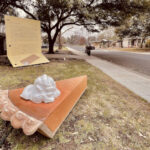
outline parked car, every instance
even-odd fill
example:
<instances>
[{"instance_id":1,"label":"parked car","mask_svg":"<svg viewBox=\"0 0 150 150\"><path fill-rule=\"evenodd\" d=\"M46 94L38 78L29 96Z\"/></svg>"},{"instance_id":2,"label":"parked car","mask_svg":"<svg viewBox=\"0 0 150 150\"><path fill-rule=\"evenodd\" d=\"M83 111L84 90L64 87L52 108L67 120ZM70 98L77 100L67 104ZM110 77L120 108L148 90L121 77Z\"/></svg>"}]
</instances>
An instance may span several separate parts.
<instances>
[{"instance_id":1,"label":"parked car","mask_svg":"<svg viewBox=\"0 0 150 150\"><path fill-rule=\"evenodd\" d=\"M47 44L43 44L41 48L43 49L47 49L48 47L48 45Z\"/></svg>"}]
</instances>

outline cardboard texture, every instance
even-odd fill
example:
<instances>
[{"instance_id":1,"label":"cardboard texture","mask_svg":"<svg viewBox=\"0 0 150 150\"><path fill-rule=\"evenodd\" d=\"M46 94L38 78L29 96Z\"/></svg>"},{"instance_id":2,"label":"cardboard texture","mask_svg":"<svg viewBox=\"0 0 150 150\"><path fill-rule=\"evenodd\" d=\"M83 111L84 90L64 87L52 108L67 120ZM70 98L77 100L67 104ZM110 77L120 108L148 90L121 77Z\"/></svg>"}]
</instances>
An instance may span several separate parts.
<instances>
[{"instance_id":1,"label":"cardboard texture","mask_svg":"<svg viewBox=\"0 0 150 150\"><path fill-rule=\"evenodd\" d=\"M51 138L53 137L60 126L65 119L68 115L81 96L84 92L87 87L87 76L80 76L82 77L78 77L65 80L57 81L56 80L56 85L59 90L61 91L61 95L52 103L48 103L48 104L43 103L37 104L30 101L27 101L21 98L20 95L22 93L23 89L10 90L8 94L9 98L13 104L23 112L34 118L35 118L38 120L43 121L43 124L40 126L38 131L44 135Z\"/></svg>"},{"instance_id":2,"label":"cardboard texture","mask_svg":"<svg viewBox=\"0 0 150 150\"><path fill-rule=\"evenodd\" d=\"M30 19L26 19L10 16L5 16L6 37L7 53L7 55L13 67L17 67L31 65L45 63L49 62L42 53L41 46L42 45L41 34L40 21L38 21Z\"/></svg>"}]
</instances>

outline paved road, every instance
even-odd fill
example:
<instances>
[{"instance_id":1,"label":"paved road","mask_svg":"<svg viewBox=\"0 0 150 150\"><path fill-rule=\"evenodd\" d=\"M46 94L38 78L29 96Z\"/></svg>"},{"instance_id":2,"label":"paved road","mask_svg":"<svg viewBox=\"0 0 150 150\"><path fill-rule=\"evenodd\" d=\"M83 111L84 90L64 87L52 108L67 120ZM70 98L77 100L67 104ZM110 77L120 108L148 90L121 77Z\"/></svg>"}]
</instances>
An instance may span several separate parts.
<instances>
[{"instance_id":1,"label":"paved road","mask_svg":"<svg viewBox=\"0 0 150 150\"><path fill-rule=\"evenodd\" d=\"M106 60L119 65L124 66L124 67L133 71L135 71L141 74L143 74L149 77L150 77L150 54L143 54L127 52L114 51L106 50L96 50L92 51L91 55L95 56L102 59ZM80 51L84 51L84 47L78 46L70 46L73 48Z\"/></svg>"}]
</instances>

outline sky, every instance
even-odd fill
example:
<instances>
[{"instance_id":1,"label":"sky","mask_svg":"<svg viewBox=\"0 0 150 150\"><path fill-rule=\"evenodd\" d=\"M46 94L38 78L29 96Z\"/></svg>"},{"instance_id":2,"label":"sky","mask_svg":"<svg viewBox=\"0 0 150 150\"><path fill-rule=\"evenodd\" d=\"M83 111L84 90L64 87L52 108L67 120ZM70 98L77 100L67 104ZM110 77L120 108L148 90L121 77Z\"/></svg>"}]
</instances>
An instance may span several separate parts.
<instances>
[{"instance_id":1,"label":"sky","mask_svg":"<svg viewBox=\"0 0 150 150\"><path fill-rule=\"evenodd\" d=\"M105 31L101 31L100 33L92 33L88 32L85 28L80 26L73 25L71 26L67 26L62 29L62 33L68 29L71 28L73 28L69 30L62 35L66 38L67 38L71 36L72 35L76 35L74 34L78 35L81 35L85 37L93 36L97 36L96 37L101 33L105 33ZM17 10L19 14L19 18L20 17L24 18L26 15L22 10L18 9ZM109 33L114 34L114 30L111 28L107 30L109 31L107 32L106 33L107 35ZM46 35L44 33L41 35Z\"/></svg>"},{"instance_id":2,"label":"sky","mask_svg":"<svg viewBox=\"0 0 150 150\"><path fill-rule=\"evenodd\" d=\"M79 32L81 27L73 26L66 26L68 27L64 27L62 31L62 32L72 27L74 27L66 32L65 33L63 36L67 38L68 37L69 37L76 32L76 33ZM26 15L22 10L18 9L17 10L19 14L19 17L24 18Z\"/></svg>"}]
</instances>

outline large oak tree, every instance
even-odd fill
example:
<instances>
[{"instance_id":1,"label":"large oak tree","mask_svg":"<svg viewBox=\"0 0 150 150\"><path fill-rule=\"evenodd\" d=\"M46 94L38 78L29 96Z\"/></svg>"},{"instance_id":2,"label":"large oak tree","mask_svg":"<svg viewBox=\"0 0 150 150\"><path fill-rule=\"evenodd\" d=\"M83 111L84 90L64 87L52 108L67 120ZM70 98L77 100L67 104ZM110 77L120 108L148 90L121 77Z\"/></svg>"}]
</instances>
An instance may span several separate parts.
<instances>
[{"instance_id":1,"label":"large oak tree","mask_svg":"<svg viewBox=\"0 0 150 150\"><path fill-rule=\"evenodd\" d=\"M143 13L141 14L137 14L130 19L126 24L127 25L123 25L117 28L116 31L117 35L121 38L122 36L122 38L126 37L135 38L141 38L141 48L143 48L143 44L146 39L146 38L150 36L150 14L148 13Z\"/></svg>"},{"instance_id":2,"label":"large oak tree","mask_svg":"<svg viewBox=\"0 0 150 150\"><path fill-rule=\"evenodd\" d=\"M25 12L28 16L29 17L33 19L40 20L41 22L41 26L43 31L47 33L49 45L49 53L54 53L54 44L60 31L66 26L68 25L72 25L83 26L89 30L93 32L98 31L98 29L103 29L107 27L108 25L119 26L129 15L133 13L133 10L138 9L142 9L143 7L144 0L142 0L142 3L138 3L140 2L135 0L130 2L130 0L19 0L11 6L18 8L19 8Z\"/></svg>"}]
</instances>

